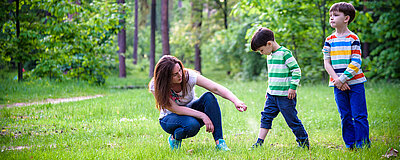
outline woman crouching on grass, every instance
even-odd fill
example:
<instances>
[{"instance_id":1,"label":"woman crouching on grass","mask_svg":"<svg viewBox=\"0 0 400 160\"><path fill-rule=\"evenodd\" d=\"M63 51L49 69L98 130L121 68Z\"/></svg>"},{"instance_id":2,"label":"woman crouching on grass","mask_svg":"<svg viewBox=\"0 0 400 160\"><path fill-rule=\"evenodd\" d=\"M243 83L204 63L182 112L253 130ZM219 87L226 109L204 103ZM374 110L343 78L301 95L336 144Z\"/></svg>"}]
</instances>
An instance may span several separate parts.
<instances>
[{"instance_id":1,"label":"woman crouching on grass","mask_svg":"<svg viewBox=\"0 0 400 160\"><path fill-rule=\"evenodd\" d=\"M164 55L156 65L153 78L149 84L149 89L154 95L156 102L156 108L160 111L159 122L164 131L172 135L167 139L172 150L180 148L182 140L183 139L195 136L204 124L206 127L206 131L212 133L216 144L215 148L218 150L228 151L230 150L227 146L223 138L223 134L221 120L221 113L219 105L216 98L212 93L214 93L233 102L237 110L241 112L246 111L247 106L230 91L226 88L204 77L194 70L185 69L181 61L174 56ZM196 84L210 91L205 93L199 98L196 98L194 88Z\"/></svg>"}]
</instances>

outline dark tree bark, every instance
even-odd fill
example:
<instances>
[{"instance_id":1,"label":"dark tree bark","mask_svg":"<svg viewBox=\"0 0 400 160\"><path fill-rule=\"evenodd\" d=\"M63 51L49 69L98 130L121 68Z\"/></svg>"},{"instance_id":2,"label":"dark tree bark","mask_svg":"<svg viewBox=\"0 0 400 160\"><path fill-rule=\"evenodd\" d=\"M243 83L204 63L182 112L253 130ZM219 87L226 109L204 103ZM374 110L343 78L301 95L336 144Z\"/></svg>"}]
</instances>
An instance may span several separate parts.
<instances>
[{"instance_id":1,"label":"dark tree bark","mask_svg":"<svg viewBox=\"0 0 400 160\"><path fill-rule=\"evenodd\" d=\"M362 42L362 54L363 58L367 58L369 55L369 44L368 42L364 42L363 44ZM367 11L367 5L364 5L363 10L365 14ZM364 4L366 4L367 0L364 0Z\"/></svg>"},{"instance_id":2,"label":"dark tree bark","mask_svg":"<svg viewBox=\"0 0 400 160\"><path fill-rule=\"evenodd\" d=\"M215 0L215 1L220 9L223 11L224 17L224 25L225 29L228 29L228 23L227 21L228 15L227 0L224 0L224 4L223 5L224 5L223 7L221 3L220 0Z\"/></svg>"},{"instance_id":3,"label":"dark tree bark","mask_svg":"<svg viewBox=\"0 0 400 160\"><path fill-rule=\"evenodd\" d=\"M126 66L125 61L126 43L126 37L125 24L125 20L120 18L119 23L122 24L123 28L119 31L118 36L118 40L119 52L118 50L119 58L119 77L122 78L126 78ZM124 4L125 2L125 0L117 0L117 3L120 4ZM123 8L119 8L121 9L121 14L125 14L125 12Z\"/></svg>"},{"instance_id":4,"label":"dark tree bark","mask_svg":"<svg viewBox=\"0 0 400 160\"><path fill-rule=\"evenodd\" d=\"M227 19L228 15L226 14L228 14L227 1L228 0L224 0L224 19L225 29L228 29L228 24Z\"/></svg>"},{"instance_id":5,"label":"dark tree bark","mask_svg":"<svg viewBox=\"0 0 400 160\"><path fill-rule=\"evenodd\" d=\"M149 76L150 78L154 76L155 57L155 39L156 21L156 0L152 0L151 7L151 29L150 46L150 54L149 58L150 62L149 71Z\"/></svg>"},{"instance_id":6,"label":"dark tree bark","mask_svg":"<svg viewBox=\"0 0 400 160\"><path fill-rule=\"evenodd\" d=\"M201 0L194 0L192 3L192 24L193 32L195 35L195 70L199 71L201 74L201 51L200 47L201 43L201 33L202 17L203 5Z\"/></svg>"},{"instance_id":7,"label":"dark tree bark","mask_svg":"<svg viewBox=\"0 0 400 160\"><path fill-rule=\"evenodd\" d=\"M161 8L162 6L161 17L161 22L162 40L162 45L163 55L170 55L169 37L169 22L168 18L169 16L168 11L169 9L168 0L162 0L161 3L162 1Z\"/></svg>"},{"instance_id":8,"label":"dark tree bark","mask_svg":"<svg viewBox=\"0 0 400 160\"><path fill-rule=\"evenodd\" d=\"M318 2L316 2L316 5L319 11L321 27L321 29L323 32L322 36L321 34L321 38L322 46L323 46L325 41L326 35L326 0L322 0L321 3L321 4Z\"/></svg>"},{"instance_id":9,"label":"dark tree bark","mask_svg":"<svg viewBox=\"0 0 400 160\"><path fill-rule=\"evenodd\" d=\"M318 8L320 19L321 28L322 32L320 43L321 43L321 46L324 46L326 35L326 0L321 0L321 3L319 0L315 2L317 8ZM323 80L324 79L328 79L328 73L327 75L325 71L322 75Z\"/></svg>"},{"instance_id":10,"label":"dark tree bark","mask_svg":"<svg viewBox=\"0 0 400 160\"><path fill-rule=\"evenodd\" d=\"M141 5L138 5L139 9L139 12L141 16L139 16L139 21L138 19L139 26L143 26L147 24L148 20L147 16L148 16L151 10L150 6L149 5L148 0L139 0L139 4Z\"/></svg>"},{"instance_id":11,"label":"dark tree bark","mask_svg":"<svg viewBox=\"0 0 400 160\"><path fill-rule=\"evenodd\" d=\"M135 25L134 36L133 53L133 64L137 64L137 58L138 42L138 13L139 15L138 10L138 0L135 0L135 15L134 20Z\"/></svg>"},{"instance_id":12,"label":"dark tree bark","mask_svg":"<svg viewBox=\"0 0 400 160\"><path fill-rule=\"evenodd\" d=\"M20 28L19 13L19 0L14 1L16 2L16 30L17 38L21 37L20 36ZM23 64L22 62L18 62L18 82L22 82L23 80Z\"/></svg>"}]
</instances>

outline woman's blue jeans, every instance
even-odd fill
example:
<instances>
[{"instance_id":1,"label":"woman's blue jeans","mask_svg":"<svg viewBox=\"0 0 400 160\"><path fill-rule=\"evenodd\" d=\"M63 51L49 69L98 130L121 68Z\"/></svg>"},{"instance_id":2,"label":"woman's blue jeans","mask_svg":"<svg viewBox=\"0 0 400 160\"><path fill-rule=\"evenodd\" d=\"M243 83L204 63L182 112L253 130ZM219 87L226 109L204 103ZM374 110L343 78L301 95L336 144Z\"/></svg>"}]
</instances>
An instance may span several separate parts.
<instances>
[{"instance_id":1,"label":"woman's blue jeans","mask_svg":"<svg viewBox=\"0 0 400 160\"><path fill-rule=\"evenodd\" d=\"M171 113L164 117L159 121L162 128L168 133L173 135L176 140L180 140L191 137L195 136L199 131L202 126L204 126L204 122L200 119L190 116L180 115L174 114L176 113ZM200 111L204 113L209 117L212 122L214 126L214 130L213 134L214 140L223 139L222 125L221 120L221 113L219 105L217 100L215 96L210 92L206 92L189 107L196 110Z\"/></svg>"}]
</instances>

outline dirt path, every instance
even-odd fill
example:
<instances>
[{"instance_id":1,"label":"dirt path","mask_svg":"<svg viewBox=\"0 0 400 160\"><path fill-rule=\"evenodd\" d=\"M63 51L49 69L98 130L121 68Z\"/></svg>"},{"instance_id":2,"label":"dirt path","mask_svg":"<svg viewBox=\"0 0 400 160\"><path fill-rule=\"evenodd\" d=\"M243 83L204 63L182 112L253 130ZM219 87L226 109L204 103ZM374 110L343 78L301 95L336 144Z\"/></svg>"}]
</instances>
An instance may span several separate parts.
<instances>
[{"instance_id":1,"label":"dirt path","mask_svg":"<svg viewBox=\"0 0 400 160\"><path fill-rule=\"evenodd\" d=\"M25 103L16 103L8 105L0 105L0 108L7 107L13 107L26 106L42 104L49 104L47 103L55 104L65 102L69 102L80 101L88 99L98 98L99 97L103 97L103 95L97 95L93 96L87 96L79 97L65 98L51 99L47 99L44 101L39 102Z\"/></svg>"}]
</instances>

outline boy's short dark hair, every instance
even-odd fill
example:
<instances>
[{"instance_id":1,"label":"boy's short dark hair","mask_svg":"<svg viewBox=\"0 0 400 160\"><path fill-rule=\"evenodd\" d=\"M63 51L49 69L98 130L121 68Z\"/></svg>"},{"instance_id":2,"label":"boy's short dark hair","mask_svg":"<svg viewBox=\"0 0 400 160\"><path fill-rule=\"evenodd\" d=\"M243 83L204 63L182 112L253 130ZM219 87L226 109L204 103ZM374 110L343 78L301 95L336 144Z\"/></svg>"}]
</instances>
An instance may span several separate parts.
<instances>
[{"instance_id":1,"label":"boy's short dark hair","mask_svg":"<svg viewBox=\"0 0 400 160\"><path fill-rule=\"evenodd\" d=\"M345 16L350 16L350 18L348 24L349 24L354 20L355 16L355 11L356 13L354 6L352 4L344 2L338 2L340 3L336 3L332 5L329 11L330 12L336 11L344 13Z\"/></svg>"},{"instance_id":2,"label":"boy's short dark hair","mask_svg":"<svg viewBox=\"0 0 400 160\"><path fill-rule=\"evenodd\" d=\"M257 51L257 49L261 47L266 45L268 41L274 41L274 33L270 29L263 27L262 27L258 29L254 34L251 41L251 48L253 51Z\"/></svg>"}]
</instances>

